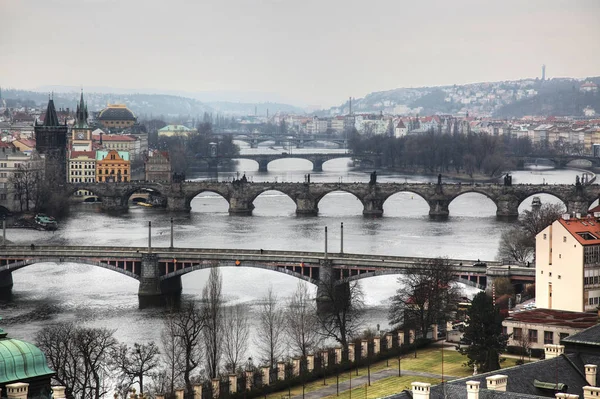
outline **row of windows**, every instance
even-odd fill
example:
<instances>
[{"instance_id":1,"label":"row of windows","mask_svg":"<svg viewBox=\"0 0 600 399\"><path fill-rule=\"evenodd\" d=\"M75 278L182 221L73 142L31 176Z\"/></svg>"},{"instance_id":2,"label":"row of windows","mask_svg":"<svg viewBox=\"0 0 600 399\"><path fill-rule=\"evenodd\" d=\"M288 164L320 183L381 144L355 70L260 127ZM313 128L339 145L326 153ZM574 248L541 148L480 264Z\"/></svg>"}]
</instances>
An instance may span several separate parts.
<instances>
[{"instance_id":1,"label":"row of windows","mask_svg":"<svg viewBox=\"0 0 600 399\"><path fill-rule=\"evenodd\" d=\"M122 169L116 170L116 172L115 174L115 170L111 169L112 170L106 169L104 169L104 174L107 175L119 174L127 175L128 173L128 169ZM101 169L98 170L98 175L102 175L103 174L103 170Z\"/></svg>"},{"instance_id":2,"label":"row of windows","mask_svg":"<svg viewBox=\"0 0 600 399\"><path fill-rule=\"evenodd\" d=\"M83 175L88 176L94 176L95 174L93 170L91 171L71 171L71 175L75 176L79 176Z\"/></svg>"},{"instance_id":3,"label":"row of windows","mask_svg":"<svg viewBox=\"0 0 600 399\"><path fill-rule=\"evenodd\" d=\"M71 178L71 182L74 183L90 182L95 182L95 178Z\"/></svg>"},{"instance_id":4,"label":"row of windows","mask_svg":"<svg viewBox=\"0 0 600 399\"><path fill-rule=\"evenodd\" d=\"M587 265L600 264L600 245L594 245L592 246L585 246L584 249L584 265Z\"/></svg>"},{"instance_id":5,"label":"row of windows","mask_svg":"<svg viewBox=\"0 0 600 399\"><path fill-rule=\"evenodd\" d=\"M95 164L93 163L86 163L82 165L81 163L77 162L78 163L71 162L70 165L71 169L95 169Z\"/></svg>"},{"instance_id":6,"label":"row of windows","mask_svg":"<svg viewBox=\"0 0 600 399\"><path fill-rule=\"evenodd\" d=\"M99 176L98 178L98 182L121 182L119 181L125 182L129 181L127 176L117 176L116 178L113 176Z\"/></svg>"},{"instance_id":7,"label":"row of windows","mask_svg":"<svg viewBox=\"0 0 600 399\"><path fill-rule=\"evenodd\" d=\"M599 303L600 298L598 297L591 297L589 298L588 299L588 305L598 305Z\"/></svg>"},{"instance_id":8,"label":"row of windows","mask_svg":"<svg viewBox=\"0 0 600 399\"><path fill-rule=\"evenodd\" d=\"M513 328L513 333L512 337L514 341L519 341L523 339L523 328L518 327ZM530 343L538 343L538 330L532 329L528 329L528 339ZM554 331L544 331L544 344L554 344ZM567 333L559 333L559 339L562 340L570 335ZM506 327L503 327L504 333L507 333Z\"/></svg>"}]
</instances>

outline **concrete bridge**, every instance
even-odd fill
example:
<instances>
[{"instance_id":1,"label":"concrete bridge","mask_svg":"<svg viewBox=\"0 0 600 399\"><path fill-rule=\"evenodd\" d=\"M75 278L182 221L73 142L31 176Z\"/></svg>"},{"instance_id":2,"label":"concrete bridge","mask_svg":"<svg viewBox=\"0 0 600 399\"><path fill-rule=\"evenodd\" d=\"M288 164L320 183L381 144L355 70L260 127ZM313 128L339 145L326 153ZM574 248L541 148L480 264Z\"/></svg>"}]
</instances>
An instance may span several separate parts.
<instances>
[{"instance_id":1,"label":"concrete bridge","mask_svg":"<svg viewBox=\"0 0 600 399\"><path fill-rule=\"evenodd\" d=\"M256 161L259 166L259 172L267 172L269 163L276 160L292 158L297 159L305 159L312 162L313 166L312 170L315 172L321 172L324 163L332 159L345 158L353 158L352 153L298 153L294 154L286 152L282 152L278 154L242 154L229 157L204 158L210 167L216 167L218 163L224 160L239 159L248 159Z\"/></svg>"},{"instance_id":2,"label":"concrete bridge","mask_svg":"<svg viewBox=\"0 0 600 399\"><path fill-rule=\"evenodd\" d=\"M72 193L78 190L87 190L98 196L102 201L102 207L107 210L116 211L127 211L129 198L132 194L141 190L149 190L153 193L166 198L166 208L171 211L190 211L192 199L202 192L212 192L220 195L229 202L229 214L250 215L254 207L253 201L262 193L273 190L283 193L290 197L296 205L296 213L300 215L318 215L318 203L325 195L337 191L349 192L362 202L364 215L382 216L384 202L395 193L410 192L423 198L429 204L429 215L445 217L449 215L449 206L452 201L465 193L478 193L491 199L497 206L496 215L502 217L517 217L519 205L532 195L547 194L555 196L565 204L567 211L585 214L591 205L600 195L600 185L518 185L506 186L498 184L438 184L416 183L283 183L220 182L202 181L167 184L134 181L125 183L86 183L66 184L67 191Z\"/></svg>"},{"instance_id":3,"label":"concrete bridge","mask_svg":"<svg viewBox=\"0 0 600 399\"><path fill-rule=\"evenodd\" d=\"M0 292L10 293L13 283L12 272L36 263L48 262L61 263L68 262L92 265L111 270L139 281L138 296L148 302L166 295L178 294L182 291L181 276L194 271L214 267L246 267L259 268L290 275L319 286L325 282L336 285L375 276L404 273L408 270L416 269L432 259L425 258L337 253L327 255L321 252L275 251L227 249L122 247L68 246L4 246L0 258ZM474 267L474 260L454 259L449 261L454 267L458 281L468 281L485 288L487 268L500 266L498 262L486 262L487 266L480 264Z\"/></svg>"},{"instance_id":4,"label":"concrete bridge","mask_svg":"<svg viewBox=\"0 0 600 399\"><path fill-rule=\"evenodd\" d=\"M260 143L271 141L278 145L284 143L290 143L295 144L296 148L304 148L305 143L320 141L324 141L337 144L340 147L345 147L348 143L347 139L338 136L326 135L294 135L292 136L288 135L284 136L280 135L258 134L260 135L252 134L247 134L236 132L232 132L230 133L216 133L219 135L231 135L233 140L241 141L250 144L251 148L257 148Z\"/></svg>"}]
</instances>

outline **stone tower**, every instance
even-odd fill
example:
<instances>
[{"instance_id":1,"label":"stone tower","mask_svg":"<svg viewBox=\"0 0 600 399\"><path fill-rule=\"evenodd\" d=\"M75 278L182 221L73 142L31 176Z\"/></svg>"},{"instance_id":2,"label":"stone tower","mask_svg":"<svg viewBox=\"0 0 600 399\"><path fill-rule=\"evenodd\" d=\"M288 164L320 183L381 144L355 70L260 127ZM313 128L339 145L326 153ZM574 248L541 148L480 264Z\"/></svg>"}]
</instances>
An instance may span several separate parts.
<instances>
[{"instance_id":1,"label":"stone tower","mask_svg":"<svg viewBox=\"0 0 600 399\"><path fill-rule=\"evenodd\" d=\"M44 120L41 124L36 121L34 127L37 152L45 157L46 163L45 171L47 180L53 180L58 184L62 184L66 182L67 158L68 127L65 121L62 125L59 121L52 97L50 98L48 104Z\"/></svg>"}]
</instances>

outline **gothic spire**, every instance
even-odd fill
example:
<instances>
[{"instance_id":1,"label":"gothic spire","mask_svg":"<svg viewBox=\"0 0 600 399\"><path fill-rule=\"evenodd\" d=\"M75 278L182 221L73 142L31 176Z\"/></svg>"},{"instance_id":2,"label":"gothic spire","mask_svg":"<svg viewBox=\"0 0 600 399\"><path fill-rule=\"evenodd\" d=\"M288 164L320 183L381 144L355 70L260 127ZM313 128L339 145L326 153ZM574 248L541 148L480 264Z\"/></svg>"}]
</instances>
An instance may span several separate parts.
<instances>
[{"instance_id":1,"label":"gothic spire","mask_svg":"<svg viewBox=\"0 0 600 399\"><path fill-rule=\"evenodd\" d=\"M87 125L88 114L87 107L85 104L83 96L83 89L81 89L80 103L77 106L76 118L77 126L80 127L86 127Z\"/></svg>"},{"instance_id":2,"label":"gothic spire","mask_svg":"<svg viewBox=\"0 0 600 399\"><path fill-rule=\"evenodd\" d=\"M48 104L46 112L44 121L43 126L58 126L60 125L54 104L54 102L52 98L50 98Z\"/></svg>"}]
</instances>

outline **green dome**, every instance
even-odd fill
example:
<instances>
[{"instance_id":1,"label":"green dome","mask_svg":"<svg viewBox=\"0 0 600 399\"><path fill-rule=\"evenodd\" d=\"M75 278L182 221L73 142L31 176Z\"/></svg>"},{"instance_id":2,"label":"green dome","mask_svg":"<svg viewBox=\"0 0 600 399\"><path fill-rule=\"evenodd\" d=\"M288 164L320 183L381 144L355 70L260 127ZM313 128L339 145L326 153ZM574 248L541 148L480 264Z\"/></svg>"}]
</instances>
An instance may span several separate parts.
<instances>
[{"instance_id":1,"label":"green dome","mask_svg":"<svg viewBox=\"0 0 600 399\"><path fill-rule=\"evenodd\" d=\"M15 382L24 382L29 379L44 376L49 376L55 373L48 367L45 354L33 344L15 339L6 338L6 334L0 328L0 384Z\"/></svg>"}]
</instances>

